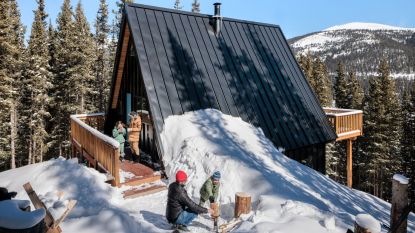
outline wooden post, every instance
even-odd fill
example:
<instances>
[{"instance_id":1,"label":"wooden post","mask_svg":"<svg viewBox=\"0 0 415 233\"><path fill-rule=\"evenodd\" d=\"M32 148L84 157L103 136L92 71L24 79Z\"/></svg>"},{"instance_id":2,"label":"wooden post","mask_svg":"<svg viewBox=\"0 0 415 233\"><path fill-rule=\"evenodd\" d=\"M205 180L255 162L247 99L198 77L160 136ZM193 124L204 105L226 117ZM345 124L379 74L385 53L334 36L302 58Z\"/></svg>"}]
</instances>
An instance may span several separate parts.
<instances>
[{"instance_id":1,"label":"wooden post","mask_svg":"<svg viewBox=\"0 0 415 233\"><path fill-rule=\"evenodd\" d=\"M353 140L349 139L347 141L347 146L346 150L347 154L347 186L351 188L352 188L352 141Z\"/></svg>"},{"instance_id":2,"label":"wooden post","mask_svg":"<svg viewBox=\"0 0 415 233\"><path fill-rule=\"evenodd\" d=\"M246 214L250 212L251 210L251 196L248 195L248 194L241 192L239 192L235 194L235 208L234 217L237 218L242 214Z\"/></svg>"},{"instance_id":3,"label":"wooden post","mask_svg":"<svg viewBox=\"0 0 415 233\"><path fill-rule=\"evenodd\" d=\"M404 215L405 209L408 205L408 189L409 179L404 176L398 174L394 174L392 181L392 189L391 216L390 223L391 229L396 229L395 233L407 233L407 217L401 223L400 218ZM400 226L396 226L400 222Z\"/></svg>"},{"instance_id":4,"label":"wooden post","mask_svg":"<svg viewBox=\"0 0 415 233\"><path fill-rule=\"evenodd\" d=\"M114 150L113 149L113 154L114 153L112 157L113 157L113 173L115 174L111 174L114 176L114 182L113 186L118 187L120 186L120 159L119 161L120 153L120 149L118 148Z\"/></svg>"}]
</instances>

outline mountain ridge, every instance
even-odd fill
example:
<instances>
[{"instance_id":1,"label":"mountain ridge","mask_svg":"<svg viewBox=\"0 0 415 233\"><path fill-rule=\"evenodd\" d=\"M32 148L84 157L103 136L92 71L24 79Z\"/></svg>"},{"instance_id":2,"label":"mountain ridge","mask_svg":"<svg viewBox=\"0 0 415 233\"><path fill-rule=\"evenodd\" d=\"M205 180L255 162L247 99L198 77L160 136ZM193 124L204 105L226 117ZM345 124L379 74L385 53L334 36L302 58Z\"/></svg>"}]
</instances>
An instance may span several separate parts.
<instances>
[{"instance_id":1,"label":"mountain ridge","mask_svg":"<svg viewBox=\"0 0 415 233\"><path fill-rule=\"evenodd\" d=\"M361 77L368 77L377 74L377 67L381 59L384 58L389 62L391 70L391 74L394 78L415 79L415 28L404 28L381 24L353 22L351 23L333 26L318 32L314 32L292 38L288 40L293 51L296 55L310 53L323 59L327 65L330 74L334 74L339 61L343 62L348 70L353 70Z\"/></svg>"}]
</instances>

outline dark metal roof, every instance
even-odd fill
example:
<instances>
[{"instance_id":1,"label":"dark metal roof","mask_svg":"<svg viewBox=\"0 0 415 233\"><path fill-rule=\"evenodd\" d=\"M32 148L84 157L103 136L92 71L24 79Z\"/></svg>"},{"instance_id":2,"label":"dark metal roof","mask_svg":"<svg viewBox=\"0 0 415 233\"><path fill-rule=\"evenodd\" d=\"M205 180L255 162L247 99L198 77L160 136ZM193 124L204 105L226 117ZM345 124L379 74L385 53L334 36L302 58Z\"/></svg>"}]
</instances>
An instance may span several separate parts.
<instances>
[{"instance_id":1,"label":"dark metal roof","mask_svg":"<svg viewBox=\"0 0 415 233\"><path fill-rule=\"evenodd\" d=\"M268 138L272 140L276 146L289 150L334 140L336 136L327 119L315 95L300 69L292 53L280 28L274 25L224 18L220 34L216 37L210 24L213 16L135 4L127 4L126 9L127 20L137 54L157 135L162 132L164 120L169 116L180 114L189 111L214 107L224 113L239 117L262 129Z\"/></svg>"}]
</instances>

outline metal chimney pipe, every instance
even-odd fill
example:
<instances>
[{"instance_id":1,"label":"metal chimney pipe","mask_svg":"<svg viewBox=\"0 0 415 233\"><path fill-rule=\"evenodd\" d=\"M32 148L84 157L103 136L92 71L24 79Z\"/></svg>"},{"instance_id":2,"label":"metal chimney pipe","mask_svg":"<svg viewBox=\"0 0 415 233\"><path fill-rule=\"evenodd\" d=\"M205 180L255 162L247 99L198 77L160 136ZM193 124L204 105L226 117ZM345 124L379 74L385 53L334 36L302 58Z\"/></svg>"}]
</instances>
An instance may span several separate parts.
<instances>
[{"instance_id":1,"label":"metal chimney pipe","mask_svg":"<svg viewBox=\"0 0 415 233\"><path fill-rule=\"evenodd\" d=\"M214 31L216 36L218 36L220 32L221 29L222 17L220 13L221 3L217 3L219 2L213 4L214 6L214 17L213 15L214 23Z\"/></svg>"}]
</instances>

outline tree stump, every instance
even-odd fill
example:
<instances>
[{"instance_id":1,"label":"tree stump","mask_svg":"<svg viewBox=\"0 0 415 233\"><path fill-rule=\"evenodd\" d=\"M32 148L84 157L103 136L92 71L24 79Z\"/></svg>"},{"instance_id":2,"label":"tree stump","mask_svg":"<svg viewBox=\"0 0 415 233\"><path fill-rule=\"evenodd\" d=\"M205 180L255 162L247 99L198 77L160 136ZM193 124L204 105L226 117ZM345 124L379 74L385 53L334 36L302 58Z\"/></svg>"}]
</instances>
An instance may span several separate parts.
<instances>
[{"instance_id":1,"label":"tree stump","mask_svg":"<svg viewBox=\"0 0 415 233\"><path fill-rule=\"evenodd\" d=\"M239 192L235 194L235 208L234 217L237 218L242 214L246 214L250 212L251 210L251 196L247 194L242 192Z\"/></svg>"},{"instance_id":2,"label":"tree stump","mask_svg":"<svg viewBox=\"0 0 415 233\"><path fill-rule=\"evenodd\" d=\"M398 174L394 174L392 182L392 193L391 212L391 216L390 223L391 229L396 229L395 233L407 233L407 218L403 219L404 215L405 209L408 205L408 189L409 179L404 176ZM401 224L398 226L396 225Z\"/></svg>"}]
</instances>

